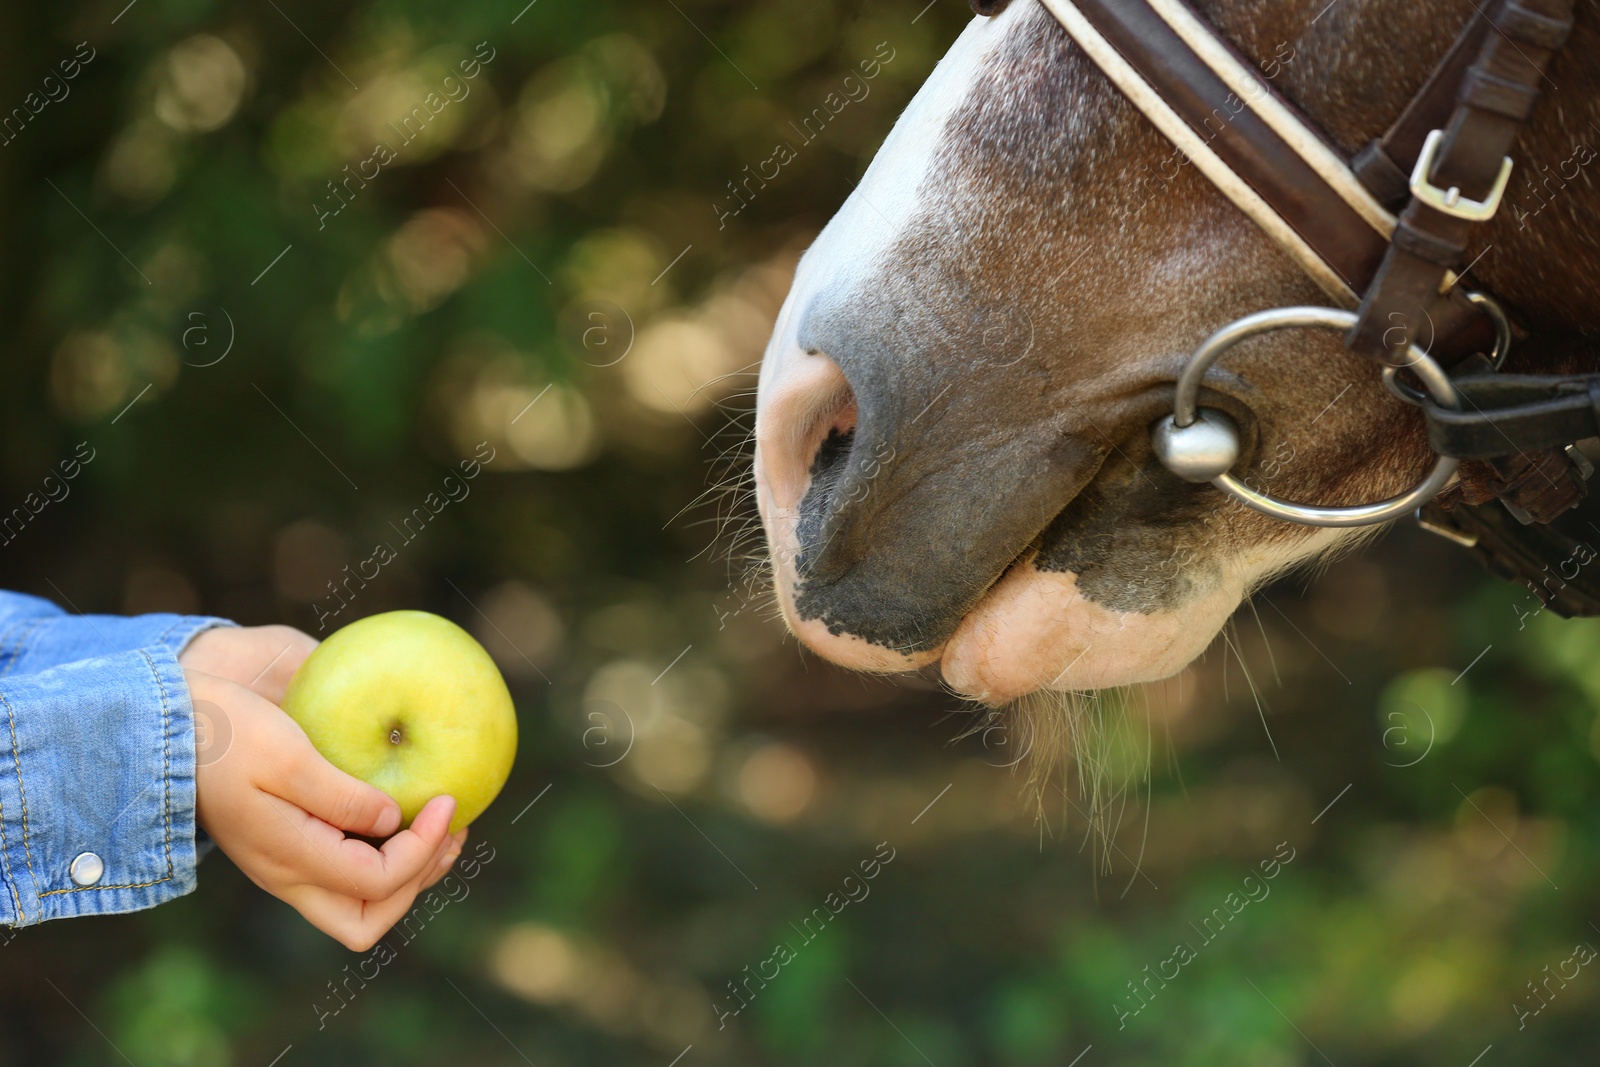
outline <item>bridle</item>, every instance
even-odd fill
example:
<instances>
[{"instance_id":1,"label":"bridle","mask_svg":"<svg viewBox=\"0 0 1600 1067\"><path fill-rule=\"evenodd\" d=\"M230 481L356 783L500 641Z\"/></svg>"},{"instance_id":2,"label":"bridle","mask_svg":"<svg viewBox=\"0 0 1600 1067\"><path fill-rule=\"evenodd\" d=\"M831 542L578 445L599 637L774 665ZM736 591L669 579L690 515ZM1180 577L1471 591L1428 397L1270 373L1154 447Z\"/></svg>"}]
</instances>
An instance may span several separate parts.
<instances>
[{"instance_id":1,"label":"bridle","mask_svg":"<svg viewBox=\"0 0 1600 1067\"><path fill-rule=\"evenodd\" d=\"M1492 0L1481 5L1390 129L1350 160L1185 0L1039 0L1108 79L1209 181L1285 250L1336 306L1275 308L1250 315L1220 328L1195 351L1177 383L1175 412L1152 428L1155 455L1175 474L1194 483L1209 482L1251 508L1284 521L1319 527L1365 527L1414 513L1424 527L1472 550L1501 576L1524 580L1546 605L1564 614L1600 614L1600 575L1566 576L1555 589L1547 579L1551 564L1587 546L1573 531L1570 511L1584 498L1593 468L1575 443L1600 436L1600 375L1511 375L1499 373L1515 336L1509 318L1493 298L1458 285L1472 228L1496 215L1513 170L1513 142L1537 103L1545 69L1571 33L1575 0ZM1357 507L1319 507L1272 498L1231 474L1241 454L1239 430L1225 413L1198 405L1201 381L1212 363L1240 340L1273 330L1311 326L1343 330L1347 349L1381 362L1389 390L1422 409L1437 462L1419 486L1390 500ZM1477 499L1469 499L1458 476L1463 461L1473 461ZM979 13L995 14L1008 0L972 0ZM1424 390L1408 385L1400 372L1414 373Z\"/></svg>"}]
</instances>

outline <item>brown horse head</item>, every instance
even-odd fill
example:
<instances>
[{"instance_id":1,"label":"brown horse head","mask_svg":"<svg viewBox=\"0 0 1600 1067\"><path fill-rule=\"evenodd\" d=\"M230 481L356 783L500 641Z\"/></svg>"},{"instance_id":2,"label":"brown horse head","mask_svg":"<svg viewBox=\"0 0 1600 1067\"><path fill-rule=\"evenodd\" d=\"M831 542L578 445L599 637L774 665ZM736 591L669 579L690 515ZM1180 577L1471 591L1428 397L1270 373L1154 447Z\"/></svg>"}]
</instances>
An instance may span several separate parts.
<instances>
[{"instance_id":1,"label":"brown horse head","mask_svg":"<svg viewBox=\"0 0 1600 1067\"><path fill-rule=\"evenodd\" d=\"M1304 273L1157 133L1034 0L1016 0L967 27L893 130L863 181L804 258L762 367L757 425L757 488L786 620L805 643L827 658L858 669L897 672L937 662L954 690L993 703L1039 689L1088 689L1167 677L1201 653L1250 590L1283 570L1346 545L1358 534L1293 527L1246 510L1211 487L1178 481L1151 455L1150 426L1173 408L1173 383L1191 351L1218 326L1267 307L1327 302ZM1230 414L1243 430L1245 453L1237 470L1280 497L1334 505L1374 501L1409 488L1431 461L1418 416L1383 390L1375 368L1347 353L1337 335L1287 330L1243 344L1208 377L1203 403ZM1573 38L1550 72L1544 100L1517 145L1517 175L1501 214L1480 233L1470 279L1500 296L1540 336L1581 339L1580 327L1600 323L1600 216L1597 212L1600 17L1585 0ZM1207 0L1199 10L1349 155L1389 126L1477 7L1466 0ZM1577 357L1556 347L1518 352L1508 370L1541 371Z\"/></svg>"}]
</instances>

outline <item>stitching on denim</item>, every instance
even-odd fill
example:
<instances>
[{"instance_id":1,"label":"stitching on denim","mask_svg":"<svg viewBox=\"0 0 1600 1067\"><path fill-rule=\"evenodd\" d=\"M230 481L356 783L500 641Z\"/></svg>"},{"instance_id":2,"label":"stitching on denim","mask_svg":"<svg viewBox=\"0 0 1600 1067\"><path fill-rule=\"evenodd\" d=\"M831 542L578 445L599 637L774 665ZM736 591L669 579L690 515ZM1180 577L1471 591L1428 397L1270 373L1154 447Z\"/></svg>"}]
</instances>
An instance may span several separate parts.
<instances>
[{"instance_id":1,"label":"stitching on denim","mask_svg":"<svg viewBox=\"0 0 1600 1067\"><path fill-rule=\"evenodd\" d=\"M4 828L3 805L0 805L0 865L4 868L6 882L16 909L19 925L26 921L26 916L21 904L15 885L10 873L9 858L4 837Z\"/></svg>"},{"instance_id":2,"label":"stitching on denim","mask_svg":"<svg viewBox=\"0 0 1600 1067\"><path fill-rule=\"evenodd\" d=\"M3 636L0 636L0 655L4 654L6 639L14 632L21 631L12 647L12 654L0 671L0 676L7 674L20 657L23 644L30 635L42 625L45 619L20 620L7 627ZM0 810L0 863L3 863L7 884L17 911L19 923L26 921L26 914L21 904L15 881L11 874L8 850L4 840L3 810ZM24 792L24 804L23 808L25 855L26 859L26 809ZM19 791L23 789L20 765L18 761L17 772ZM37 900L38 888L29 861L30 878L34 880L35 896ZM13 724L12 728L14 761L16 761L16 749Z\"/></svg>"},{"instance_id":3,"label":"stitching on denim","mask_svg":"<svg viewBox=\"0 0 1600 1067\"><path fill-rule=\"evenodd\" d=\"M173 875L169 874L168 876L144 883L122 885L73 887L50 890L39 894L41 898L45 896L92 891L126 890L146 888L172 880Z\"/></svg>"},{"instance_id":4,"label":"stitching on denim","mask_svg":"<svg viewBox=\"0 0 1600 1067\"><path fill-rule=\"evenodd\" d=\"M169 708L167 691L154 661L146 651L141 649L140 654L147 660L160 690L163 709L164 759L164 791L165 853L168 873L165 877L142 883L104 886L98 885L55 889L38 894L41 898L45 896L80 892L121 890L146 888L172 880L175 876L171 853L170 766L170 730L168 724Z\"/></svg>"},{"instance_id":5,"label":"stitching on denim","mask_svg":"<svg viewBox=\"0 0 1600 1067\"><path fill-rule=\"evenodd\" d=\"M186 644L203 633L213 629L224 628L217 618L206 616L182 616L176 622L157 638L157 643L166 646L175 654L179 651L179 646ZM185 626L189 627L181 642L175 642L170 639L174 632Z\"/></svg>"},{"instance_id":6,"label":"stitching on denim","mask_svg":"<svg viewBox=\"0 0 1600 1067\"><path fill-rule=\"evenodd\" d=\"M169 626L169 627L156 638L156 644L166 645L172 633L187 622L191 621L190 617L185 616L181 616Z\"/></svg>"},{"instance_id":7,"label":"stitching on denim","mask_svg":"<svg viewBox=\"0 0 1600 1067\"><path fill-rule=\"evenodd\" d=\"M14 710L4 695L0 692L0 703L4 704L7 713L14 765L17 778L22 810L23 839L25 858L36 898L40 892L37 877L31 865L31 853L29 841L28 816L25 787L20 764L20 755L15 729L15 717Z\"/></svg>"},{"instance_id":8,"label":"stitching on denim","mask_svg":"<svg viewBox=\"0 0 1600 1067\"><path fill-rule=\"evenodd\" d=\"M166 881L174 876L171 853L171 799L169 706L167 690L154 660L147 651L140 650L157 682L161 694L164 749L164 799L165 849L167 872Z\"/></svg>"}]
</instances>

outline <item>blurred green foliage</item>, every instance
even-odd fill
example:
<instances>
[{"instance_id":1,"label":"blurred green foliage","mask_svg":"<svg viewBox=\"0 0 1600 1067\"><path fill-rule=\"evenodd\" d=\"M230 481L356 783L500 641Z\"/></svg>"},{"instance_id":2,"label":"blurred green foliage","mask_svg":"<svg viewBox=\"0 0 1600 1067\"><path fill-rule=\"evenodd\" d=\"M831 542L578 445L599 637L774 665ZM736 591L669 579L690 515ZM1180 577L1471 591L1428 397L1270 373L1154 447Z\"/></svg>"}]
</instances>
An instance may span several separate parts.
<instances>
[{"instance_id":1,"label":"blurred green foliage","mask_svg":"<svg viewBox=\"0 0 1600 1067\"><path fill-rule=\"evenodd\" d=\"M1088 831L1075 784L1035 807L1012 763L1029 740L1000 730L965 737L975 716L922 679L864 681L796 653L745 570L755 531L739 491L754 367L797 251L843 199L900 110L968 15L958 0L866 5L825 0L266 3L112 1L0 9L0 105L18 103L83 40L97 51L70 88L0 150L6 356L0 489L10 507L85 440L97 456L63 500L0 551L4 583L90 611L197 610L316 629L332 583L394 529L480 440L497 453L470 497L434 518L332 623L401 605L435 610L474 628L513 680L524 728L518 770L474 835L496 858L343 1008L321 1016L352 957L249 884L218 854L203 863L199 893L153 912L28 928L0 945L0 1063L305 1064L1153 1065L1422 1064L1570 1063L1593 1055L1600 974L1583 971L1519 1028L1517 1006L1582 940L1600 944L1600 624L1523 616L1532 600L1407 529L1317 580L1280 585L1182 682L1135 694L1126 714L1109 843ZM895 53L879 78L734 219L718 220L735 182L884 41ZM898 852L870 888L719 1030L714 1006L885 840ZM1204 920L1283 841L1297 859L1120 1029L1115 1005ZM320 222L314 206L483 41L494 57L374 178L342 187L350 205Z\"/></svg>"}]
</instances>

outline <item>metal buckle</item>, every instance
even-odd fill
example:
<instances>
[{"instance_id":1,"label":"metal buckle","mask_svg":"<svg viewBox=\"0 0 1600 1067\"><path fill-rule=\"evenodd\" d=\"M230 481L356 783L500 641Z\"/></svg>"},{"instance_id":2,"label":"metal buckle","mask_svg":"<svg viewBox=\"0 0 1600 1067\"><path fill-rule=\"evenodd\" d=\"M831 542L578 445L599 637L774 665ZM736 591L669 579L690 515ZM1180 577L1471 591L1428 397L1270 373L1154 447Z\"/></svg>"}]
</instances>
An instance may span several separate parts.
<instances>
[{"instance_id":1,"label":"metal buckle","mask_svg":"<svg viewBox=\"0 0 1600 1067\"><path fill-rule=\"evenodd\" d=\"M1596 469L1593 463L1576 444L1568 444L1563 450L1578 471L1582 480L1587 481L1593 477Z\"/></svg>"},{"instance_id":2,"label":"metal buckle","mask_svg":"<svg viewBox=\"0 0 1600 1067\"><path fill-rule=\"evenodd\" d=\"M1444 138L1444 129L1435 129L1429 133L1409 180L1410 191L1416 199L1441 212L1463 220L1478 222L1487 221L1496 214L1509 183L1514 164L1510 157L1505 157L1494 185L1484 201L1476 201L1462 197L1459 187L1443 189L1433 184L1431 178L1438 149Z\"/></svg>"},{"instance_id":3,"label":"metal buckle","mask_svg":"<svg viewBox=\"0 0 1600 1067\"><path fill-rule=\"evenodd\" d=\"M1157 422L1152 431L1154 455L1170 470L1192 483L1208 481L1246 506L1265 515L1301 525L1329 528L1354 528L1387 522L1411 513L1437 496L1455 475L1460 461L1441 455L1426 478L1412 490L1382 502L1352 507L1324 507L1281 500L1254 490L1228 472L1239 456L1237 431L1225 415L1198 407L1200 384L1210 366L1230 348L1249 337L1284 328L1313 327L1348 330L1357 322L1357 313L1340 309L1312 307L1284 307L1248 315L1218 330L1197 349L1177 381L1173 414ZM1442 368L1420 347L1409 346L1410 365L1439 406L1458 408L1458 393Z\"/></svg>"}]
</instances>

